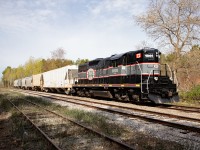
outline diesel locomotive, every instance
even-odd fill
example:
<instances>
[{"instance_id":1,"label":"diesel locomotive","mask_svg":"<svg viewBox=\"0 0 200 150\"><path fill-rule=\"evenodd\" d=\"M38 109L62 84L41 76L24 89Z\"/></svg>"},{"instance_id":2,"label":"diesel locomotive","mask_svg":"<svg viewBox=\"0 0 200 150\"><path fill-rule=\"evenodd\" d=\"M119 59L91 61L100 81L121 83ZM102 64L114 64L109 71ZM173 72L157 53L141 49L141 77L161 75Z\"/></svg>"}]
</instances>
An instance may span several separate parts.
<instances>
[{"instance_id":1,"label":"diesel locomotive","mask_svg":"<svg viewBox=\"0 0 200 150\"><path fill-rule=\"evenodd\" d=\"M121 101L140 101L138 102L150 101L157 104L163 103L167 103L178 102L179 98L174 80L173 74L169 67L165 63L163 66L160 62L160 56L161 54L159 50L152 48L145 48L140 50L134 51L130 51L125 53L113 55L109 57L105 58L98 58L81 65L77 66L75 65L59 68L28 77L22 79L18 79L14 81L14 87L18 88L36 90L44 91L49 92L64 92L67 94L89 97L97 97L112 98L117 99Z\"/></svg>"},{"instance_id":2,"label":"diesel locomotive","mask_svg":"<svg viewBox=\"0 0 200 150\"><path fill-rule=\"evenodd\" d=\"M140 50L134 51L130 51L125 53L113 55L109 57L105 58L98 58L78 66L78 82L72 86L72 91L70 92L74 95L90 97L100 97L113 98L124 101L138 101L142 102L146 101L150 101L157 104L164 103L179 102L179 97L177 91L176 84L174 83L174 79L173 74L168 65L164 64L165 65L160 64L160 57L161 53L158 49L150 48L145 48Z\"/></svg>"}]
</instances>

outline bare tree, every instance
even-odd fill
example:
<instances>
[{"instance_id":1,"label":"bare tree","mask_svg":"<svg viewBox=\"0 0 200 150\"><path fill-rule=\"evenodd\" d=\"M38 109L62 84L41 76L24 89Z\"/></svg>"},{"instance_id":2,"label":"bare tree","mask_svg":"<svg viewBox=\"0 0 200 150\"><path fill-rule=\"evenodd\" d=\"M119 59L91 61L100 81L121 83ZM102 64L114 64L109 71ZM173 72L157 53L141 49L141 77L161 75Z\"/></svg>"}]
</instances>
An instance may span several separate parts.
<instances>
[{"instance_id":1,"label":"bare tree","mask_svg":"<svg viewBox=\"0 0 200 150\"><path fill-rule=\"evenodd\" d=\"M59 59L64 59L65 55L66 54L64 49L63 48L59 48L53 51L51 51L51 52L52 59L56 59L54 60Z\"/></svg>"},{"instance_id":2,"label":"bare tree","mask_svg":"<svg viewBox=\"0 0 200 150\"><path fill-rule=\"evenodd\" d=\"M134 17L137 24L143 28L148 34L156 40L157 40L165 46L170 45L174 51L176 55L176 60L179 60L181 53L185 48L190 49L192 45L199 41L200 17L200 1L198 0L151 0L148 7L146 12L143 14Z\"/></svg>"},{"instance_id":3,"label":"bare tree","mask_svg":"<svg viewBox=\"0 0 200 150\"><path fill-rule=\"evenodd\" d=\"M146 41L142 40L144 41L142 41L137 45L134 47L137 49L141 49L147 47L152 47L151 44Z\"/></svg>"},{"instance_id":4,"label":"bare tree","mask_svg":"<svg viewBox=\"0 0 200 150\"><path fill-rule=\"evenodd\" d=\"M200 23L200 0L151 0L147 9L145 13L134 17L137 24L143 28L149 35L160 42L164 46L169 45L174 51L175 56L175 60L172 65L172 66L175 71L174 73L176 78L177 78L176 72L178 71L178 66L180 62L181 54L184 50L188 49L189 50L192 46L200 41L199 35ZM179 87L179 83L177 79L177 84Z\"/></svg>"},{"instance_id":5,"label":"bare tree","mask_svg":"<svg viewBox=\"0 0 200 150\"><path fill-rule=\"evenodd\" d=\"M0 87L3 87L3 83L1 78L0 81Z\"/></svg>"}]
</instances>

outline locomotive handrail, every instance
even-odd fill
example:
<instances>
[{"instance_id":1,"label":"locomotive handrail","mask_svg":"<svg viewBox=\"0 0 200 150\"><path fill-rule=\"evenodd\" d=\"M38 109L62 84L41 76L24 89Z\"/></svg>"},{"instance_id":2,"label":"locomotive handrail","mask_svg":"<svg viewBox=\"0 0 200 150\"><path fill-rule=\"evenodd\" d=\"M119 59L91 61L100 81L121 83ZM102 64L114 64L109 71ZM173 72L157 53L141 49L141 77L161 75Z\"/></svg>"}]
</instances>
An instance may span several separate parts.
<instances>
[{"instance_id":1,"label":"locomotive handrail","mask_svg":"<svg viewBox=\"0 0 200 150\"><path fill-rule=\"evenodd\" d=\"M141 74L141 93L143 93L142 86L143 88L142 84L143 86L142 79L142 70L137 60L136 62L139 67Z\"/></svg>"},{"instance_id":2,"label":"locomotive handrail","mask_svg":"<svg viewBox=\"0 0 200 150\"><path fill-rule=\"evenodd\" d=\"M147 91L149 94L149 82L150 76L153 70L154 69L152 69L149 74L147 81Z\"/></svg>"}]
</instances>

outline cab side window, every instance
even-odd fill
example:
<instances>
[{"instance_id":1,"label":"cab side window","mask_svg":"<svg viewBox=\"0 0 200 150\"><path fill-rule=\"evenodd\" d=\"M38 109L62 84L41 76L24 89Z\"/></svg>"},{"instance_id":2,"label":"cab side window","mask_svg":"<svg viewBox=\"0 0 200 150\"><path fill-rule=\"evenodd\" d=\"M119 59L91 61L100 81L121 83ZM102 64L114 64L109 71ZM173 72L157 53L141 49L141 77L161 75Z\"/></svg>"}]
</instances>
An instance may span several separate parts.
<instances>
[{"instance_id":1,"label":"cab side window","mask_svg":"<svg viewBox=\"0 0 200 150\"><path fill-rule=\"evenodd\" d=\"M127 55L126 55L122 57L122 65L127 65Z\"/></svg>"},{"instance_id":2,"label":"cab side window","mask_svg":"<svg viewBox=\"0 0 200 150\"><path fill-rule=\"evenodd\" d=\"M129 53L127 55L127 65L133 64L135 61L135 56L133 52Z\"/></svg>"},{"instance_id":3,"label":"cab side window","mask_svg":"<svg viewBox=\"0 0 200 150\"><path fill-rule=\"evenodd\" d=\"M115 59L113 62L112 60L112 67L117 67L117 63Z\"/></svg>"}]
</instances>

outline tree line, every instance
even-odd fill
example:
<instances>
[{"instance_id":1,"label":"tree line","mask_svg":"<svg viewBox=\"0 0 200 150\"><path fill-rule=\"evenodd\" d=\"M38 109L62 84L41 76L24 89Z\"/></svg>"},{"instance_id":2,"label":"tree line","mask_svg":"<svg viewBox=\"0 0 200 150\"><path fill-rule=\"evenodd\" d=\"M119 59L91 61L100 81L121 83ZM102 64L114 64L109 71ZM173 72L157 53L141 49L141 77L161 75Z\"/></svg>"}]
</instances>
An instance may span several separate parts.
<instances>
[{"instance_id":1,"label":"tree line","mask_svg":"<svg viewBox=\"0 0 200 150\"><path fill-rule=\"evenodd\" d=\"M45 59L30 57L28 61L23 65L18 66L17 68L13 68L9 66L4 70L2 74L3 74L2 81L4 85L4 87L9 87L13 85L14 80L26 77L44 72L51 70L69 65L78 65L90 61L87 59L81 59L79 58L75 61L68 59L66 59L64 58L65 52L63 49L60 48L51 52L51 58Z\"/></svg>"},{"instance_id":2,"label":"tree line","mask_svg":"<svg viewBox=\"0 0 200 150\"><path fill-rule=\"evenodd\" d=\"M194 45L191 49L186 52L182 53L181 54L178 62L176 62L176 66L174 69L174 63L176 60L177 59L176 56L175 52L174 52L167 54L161 56L161 63L164 64L168 64L172 70L172 71L176 72L175 81L176 82L179 90L182 91L188 91L195 87L196 86L200 85L200 46L198 45Z\"/></svg>"}]
</instances>

